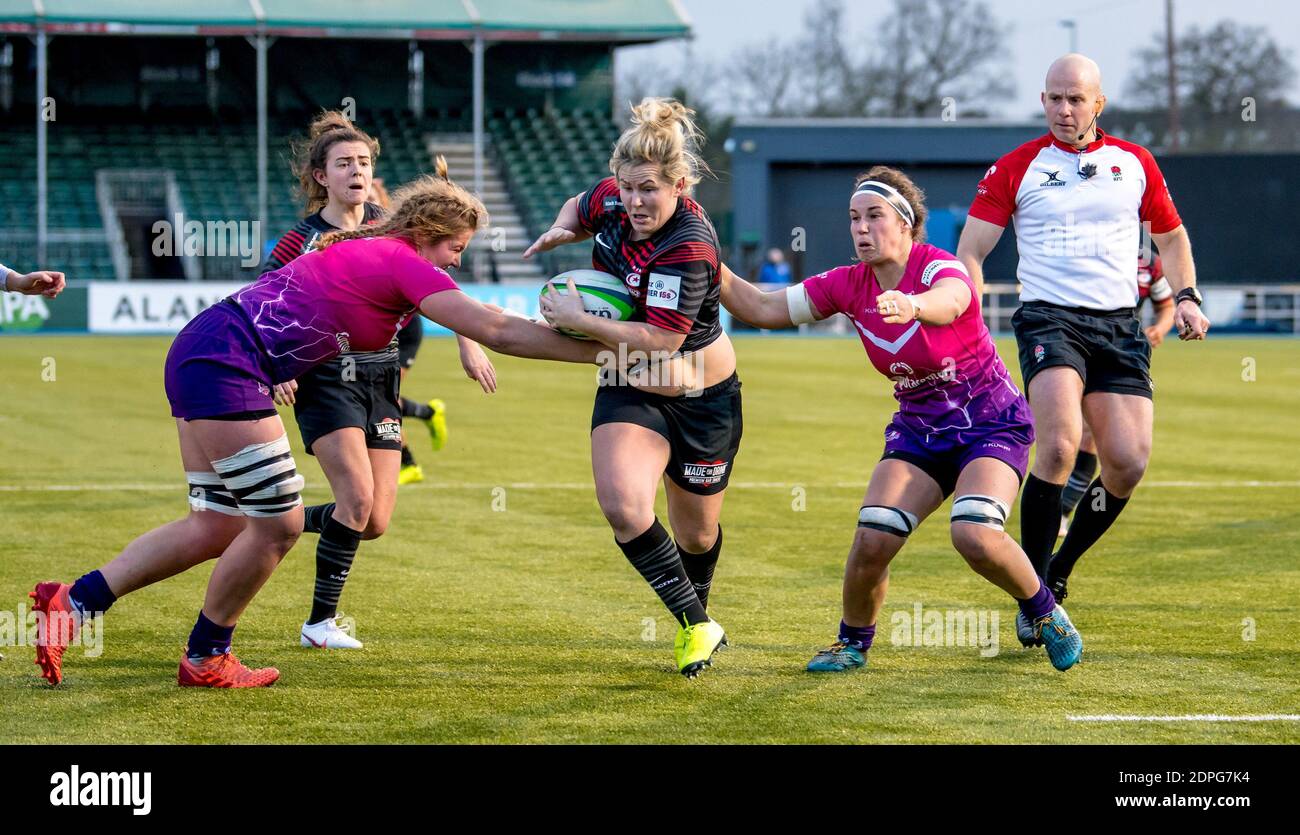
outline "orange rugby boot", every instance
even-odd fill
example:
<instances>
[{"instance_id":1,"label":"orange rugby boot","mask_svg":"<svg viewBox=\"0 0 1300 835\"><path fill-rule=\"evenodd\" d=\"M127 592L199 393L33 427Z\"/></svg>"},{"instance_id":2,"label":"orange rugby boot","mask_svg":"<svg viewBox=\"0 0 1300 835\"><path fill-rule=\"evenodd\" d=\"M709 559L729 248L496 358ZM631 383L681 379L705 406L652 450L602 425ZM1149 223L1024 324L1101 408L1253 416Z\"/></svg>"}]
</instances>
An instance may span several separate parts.
<instances>
[{"instance_id":1,"label":"orange rugby boot","mask_svg":"<svg viewBox=\"0 0 1300 835\"><path fill-rule=\"evenodd\" d=\"M231 651L222 654L194 660L183 652L177 675L177 685L184 687L241 688L270 686L277 681L280 674L278 669L271 667L256 669L248 668L234 656Z\"/></svg>"},{"instance_id":2,"label":"orange rugby boot","mask_svg":"<svg viewBox=\"0 0 1300 835\"><path fill-rule=\"evenodd\" d=\"M40 667L42 676L52 685L58 685L62 680L61 663L66 647L75 637L80 623L69 598L70 585L52 581L37 583L29 597L34 601L33 608L39 613L35 663Z\"/></svg>"}]
</instances>

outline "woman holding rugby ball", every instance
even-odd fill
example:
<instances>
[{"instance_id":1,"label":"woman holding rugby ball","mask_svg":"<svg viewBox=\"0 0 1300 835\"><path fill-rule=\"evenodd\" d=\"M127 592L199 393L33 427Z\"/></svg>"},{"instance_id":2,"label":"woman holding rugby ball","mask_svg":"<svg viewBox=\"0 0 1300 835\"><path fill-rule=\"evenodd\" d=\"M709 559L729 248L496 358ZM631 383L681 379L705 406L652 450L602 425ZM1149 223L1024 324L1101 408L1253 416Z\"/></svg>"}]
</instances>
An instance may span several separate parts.
<instances>
[{"instance_id":1,"label":"woman holding rugby ball","mask_svg":"<svg viewBox=\"0 0 1300 835\"><path fill-rule=\"evenodd\" d=\"M975 571L1015 598L1058 670L1066 670L1080 659L1083 641L1017 544L1003 529L1026 470L1033 431L1028 405L1001 361L980 313L980 300L964 267L954 256L924 242L925 205L922 192L900 171L879 165L857 178L849 206L850 227L859 263L830 270L784 290L765 293L723 268L722 302L733 315L760 328L788 328L844 312L856 326L871 364L894 381L899 408L884 434L885 450L871 477L845 570L842 617L836 642L813 657L808 670L838 672L864 666L887 590L890 562L916 527L954 492L950 531L953 545Z\"/></svg>"},{"instance_id":2,"label":"woman holding rugby ball","mask_svg":"<svg viewBox=\"0 0 1300 835\"><path fill-rule=\"evenodd\" d=\"M586 314L578 293L548 290L541 299L541 312L553 326L584 333L622 358L639 354L656 359L645 374L623 366L603 375L593 410L591 440L593 470L598 502L625 556L658 595L680 626L674 645L678 670L690 679L700 673L727 639L722 627L705 614L713 573L723 541L719 517L742 430L740 389L732 345L719 324L718 237L704 209L688 195L706 167L696 152L701 138L688 108L671 99L647 98L632 109L631 125L618 139L608 165L612 175L564 203L552 228L531 245L523 257L593 237L593 267L622 281L636 308L630 320L619 322ZM654 506L660 480L665 486L672 537L656 517Z\"/></svg>"}]
</instances>

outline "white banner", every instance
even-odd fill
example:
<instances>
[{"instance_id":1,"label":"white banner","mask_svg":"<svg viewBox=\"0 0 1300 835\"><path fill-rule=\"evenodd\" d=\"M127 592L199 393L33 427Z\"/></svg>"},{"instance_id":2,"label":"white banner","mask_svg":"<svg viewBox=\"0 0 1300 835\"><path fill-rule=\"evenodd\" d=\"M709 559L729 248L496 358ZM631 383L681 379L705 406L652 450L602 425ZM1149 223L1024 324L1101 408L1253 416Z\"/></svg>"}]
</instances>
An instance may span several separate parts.
<instances>
[{"instance_id":1,"label":"white banner","mask_svg":"<svg viewBox=\"0 0 1300 835\"><path fill-rule=\"evenodd\" d=\"M88 321L89 331L95 333L176 333L191 319L205 309L246 284L225 282L169 282L96 282L89 285Z\"/></svg>"}]
</instances>

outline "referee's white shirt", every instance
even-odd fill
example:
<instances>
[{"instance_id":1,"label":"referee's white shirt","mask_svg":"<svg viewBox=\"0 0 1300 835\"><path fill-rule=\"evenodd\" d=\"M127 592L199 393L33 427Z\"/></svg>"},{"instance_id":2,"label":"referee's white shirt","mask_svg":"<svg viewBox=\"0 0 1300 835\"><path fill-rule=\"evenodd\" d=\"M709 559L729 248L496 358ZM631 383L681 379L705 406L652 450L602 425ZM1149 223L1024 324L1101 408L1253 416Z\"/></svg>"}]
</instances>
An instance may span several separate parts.
<instances>
[{"instance_id":1,"label":"referee's white shirt","mask_svg":"<svg viewBox=\"0 0 1300 835\"><path fill-rule=\"evenodd\" d=\"M1002 227L1013 219L1019 255L1017 276L1022 288L1021 301L1042 301L1069 307L1111 310L1135 306L1138 294L1135 265L1139 256L1141 223L1149 223L1151 233L1165 233L1180 227L1181 221L1159 168L1150 152L1141 146L1098 132L1098 138L1081 151L1057 140L1050 134L1026 143L999 159L983 176L969 215Z\"/></svg>"}]
</instances>

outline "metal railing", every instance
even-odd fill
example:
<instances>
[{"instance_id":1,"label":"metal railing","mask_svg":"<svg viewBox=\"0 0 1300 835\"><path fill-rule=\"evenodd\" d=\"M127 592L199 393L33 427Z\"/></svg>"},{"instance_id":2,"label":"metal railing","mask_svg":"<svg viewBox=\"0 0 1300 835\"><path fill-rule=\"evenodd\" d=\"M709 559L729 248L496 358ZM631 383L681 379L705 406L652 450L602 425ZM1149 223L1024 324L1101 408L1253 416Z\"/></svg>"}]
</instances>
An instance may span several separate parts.
<instances>
[{"instance_id":1,"label":"metal railing","mask_svg":"<svg viewBox=\"0 0 1300 835\"><path fill-rule=\"evenodd\" d=\"M1300 284L1278 285L1213 285L1200 287L1204 297L1203 307L1216 332L1249 332L1300 336ZM982 312L989 330L996 335L1011 334L1011 318L1020 305L1018 284L994 283L985 285L982 306ZM856 333L856 329L845 315L837 314L823 321L798 327L801 334L848 335ZM1144 305L1141 314L1145 324L1154 320L1152 305ZM782 289L787 285L757 285L764 290ZM738 323L735 331L755 330Z\"/></svg>"}]
</instances>

